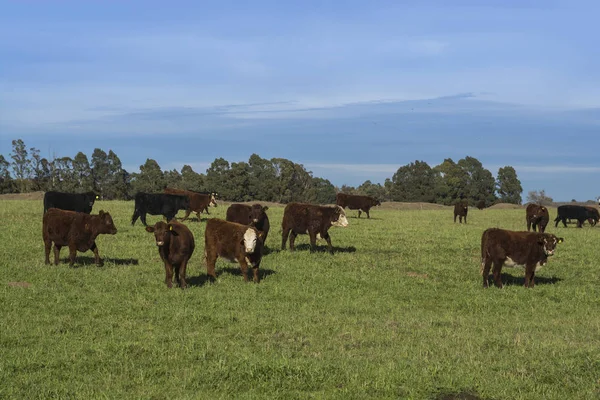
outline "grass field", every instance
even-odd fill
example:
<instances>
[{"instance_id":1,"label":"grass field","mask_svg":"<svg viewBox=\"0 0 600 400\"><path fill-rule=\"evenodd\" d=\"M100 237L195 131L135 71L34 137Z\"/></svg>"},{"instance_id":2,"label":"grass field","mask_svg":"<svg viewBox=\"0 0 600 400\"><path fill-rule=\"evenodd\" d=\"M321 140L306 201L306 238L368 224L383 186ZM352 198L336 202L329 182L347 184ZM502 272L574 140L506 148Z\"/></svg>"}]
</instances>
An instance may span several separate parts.
<instances>
[{"instance_id":1,"label":"grass field","mask_svg":"<svg viewBox=\"0 0 600 400\"><path fill-rule=\"evenodd\" d=\"M536 288L524 289L522 270L504 268L505 289L483 289L480 274L480 237L484 229L495 226L517 230L525 230L525 210L469 210L469 225L453 224L451 210L414 211L373 209L371 219L356 219L357 211L348 211L350 227L330 229L335 255L323 251L310 254L306 234L297 239L298 252L280 251L282 207L270 207L271 230L267 244L269 251L263 258L261 284L244 283L237 265L220 259L217 263L218 282L207 283L203 259L205 222L186 222L196 237L196 250L188 267L188 290L166 289L163 269L153 238L140 223L130 226L133 202L97 202L93 211L109 210L119 231L116 236L104 235L97 240L104 267L95 267L92 252L79 253L76 267L45 265L41 229L41 201L0 201L1 238L0 243L0 398L271 399L351 399L384 398L436 399L455 393L469 393L483 399L600 399L600 264L598 260L600 228L547 228L566 240L536 277ZM211 208L211 216L224 218L226 207ZM160 217L148 216L149 224L158 221ZM63 249L61 259L66 260L69 250Z\"/></svg>"}]
</instances>

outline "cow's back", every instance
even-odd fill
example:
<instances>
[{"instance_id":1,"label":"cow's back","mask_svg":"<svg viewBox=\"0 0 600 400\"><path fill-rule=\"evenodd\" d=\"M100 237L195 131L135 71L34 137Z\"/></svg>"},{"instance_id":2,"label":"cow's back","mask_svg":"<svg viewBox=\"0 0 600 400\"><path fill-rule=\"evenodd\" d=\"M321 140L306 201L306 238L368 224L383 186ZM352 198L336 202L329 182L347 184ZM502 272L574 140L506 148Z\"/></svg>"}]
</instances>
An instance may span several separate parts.
<instances>
[{"instance_id":1,"label":"cow's back","mask_svg":"<svg viewBox=\"0 0 600 400\"><path fill-rule=\"evenodd\" d=\"M232 257L236 254L237 246L240 246L243 239L244 232L248 229L248 226L215 218L211 218L206 222L205 233L205 252L215 251L220 255L227 257Z\"/></svg>"},{"instance_id":2,"label":"cow's back","mask_svg":"<svg viewBox=\"0 0 600 400\"><path fill-rule=\"evenodd\" d=\"M305 231L308 225L310 217L310 214L315 214L310 212L310 204L297 203L293 202L287 204L284 210L284 215L282 221L282 229L292 229L296 230Z\"/></svg>"},{"instance_id":3,"label":"cow's back","mask_svg":"<svg viewBox=\"0 0 600 400\"><path fill-rule=\"evenodd\" d=\"M251 206L242 204L233 204L228 207L226 214L226 221L239 223L245 225L249 225L251 222Z\"/></svg>"},{"instance_id":4,"label":"cow's back","mask_svg":"<svg viewBox=\"0 0 600 400\"><path fill-rule=\"evenodd\" d=\"M54 208L50 208L43 216L43 237L58 243L67 243L72 231L77 229L78 225L82 230L85 226L85 216L88 214Z\"/></svg>"}]
</instances>

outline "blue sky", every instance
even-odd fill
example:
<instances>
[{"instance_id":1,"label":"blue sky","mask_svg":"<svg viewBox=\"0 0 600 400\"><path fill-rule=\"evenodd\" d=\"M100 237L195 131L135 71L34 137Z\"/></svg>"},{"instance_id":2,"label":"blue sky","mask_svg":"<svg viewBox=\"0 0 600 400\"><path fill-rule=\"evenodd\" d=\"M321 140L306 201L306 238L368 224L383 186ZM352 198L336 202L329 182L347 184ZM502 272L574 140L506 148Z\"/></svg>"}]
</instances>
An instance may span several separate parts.
<instances>
[{"instance_id":1,"label":"blue sky","mask_svg":"<svg viewBox=\"0 0 600 400\"><path fill-rule=\"evenodd\" d=\"M292 1L215 2L201 1L0 1L0 154L9 156L12 139L22 138L28 146L40 149L43 156L74 156L78 150L90 155L95 147L116 151L127 169L133 171L148 158L155 158L164 170L189 164L202 173L217 156L232 161L246 161L253 152L265 158L283 157L305 165L309 170L338 184L358 185L368 179L379 183L407 163L421 159L434 166L449 158L477 157L495 176L499 167L514 165L525 191L543 189L556 200L585 200L599 197L600 151L600 55L598 48L600 3L595 1Z\"/></svg>"}]
</instances>

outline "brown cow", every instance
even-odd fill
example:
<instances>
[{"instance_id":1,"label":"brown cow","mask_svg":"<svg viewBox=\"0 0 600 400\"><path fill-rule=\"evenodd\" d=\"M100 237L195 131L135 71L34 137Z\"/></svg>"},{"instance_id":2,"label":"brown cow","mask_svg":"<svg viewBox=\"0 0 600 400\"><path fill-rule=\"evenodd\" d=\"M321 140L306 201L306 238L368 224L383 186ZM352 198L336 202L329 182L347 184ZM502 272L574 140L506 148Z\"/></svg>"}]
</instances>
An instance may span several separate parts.
<instances>
[{"instance_id":1,"label":"brown cow","mask_svg":"<svg viewBox=\"0 0 600 400\"><path fill-rule=\"evenodd\" d=\"M531 203L527 205L526 211L526 215L527 231L531 231L530 230L532 226L534 233L539 225L539 232L544 233L547 225L549 221L549 213L547 208L541 205Z\"/></svg>"},{"instance_id":2,"label":"brown cow","mask_svg":"<svg viewBox=\"0 0 600 400\"><path fill-rule=\"evenodd\" d=\"M600 219L600 213L596 207L592 206L585 206L585 208L589 211L591 218L588 218L588 221L592 227L596 225Z\"/></svg>"},{"instance_id":3,"label":"brown cow","mask_svg":"<svg viewBox=\"0 0 600 400\"><path fill-rule=\"evenodd\" d=\"M210 214L207 207L212 206L217 207L217 205L214 193L208 194L202 194L195 192L187 190L171 188L167 188L163 191L168 194L184 195L188 197L190 204L182 221L186 221L192 211L197 214L198 220L200 223L200 215L202 211L206 211L206 214Z\"/></svg>"},{"instance_id":4,"label":"brown cow","mask_svg":"<svg viewBox=\"0 0 600 400\"><path fill-rule=\"evenodd\" d=\"M486 204L485 200L480 200L477 204L477 208L480 210L482 210L486 208Z\"/></svg>"},{"instance_id":5,"label":"brown cow","mask_svg":"<svg viewBox=\"0 0 600 400\"><path fill-rule=\"evenodd\" d=\"M535 272L547 263L548 257L554 254L557 243L561 243L565 240L552 234L529 232L518 232L505 230L497 228L489 228L483 232L481 240L481 273L483 277L483 286L487 289L490 269L493 263L493 274L496 287L502 288L501 272L503 265L510 267L516 267L520 266L525 268L525 287L534 288Z\"/></svg>"},{"instance_id":6,"label":"brown cow","mask_svg":"<svg viewBox=\"0 0 600 400\"><path fill-rule=\"evenodd\" d=\"M290 203L285 206L282 224L282 250L285 250L287 240L289 234L290 246L291 251L295 250L295 239L298 234L308 234L310 238L311 248L312 253L316 248L316 240L322 238L327 241L329 252L333 255L333 249L328 231L331 226L347 227L348 223L344 209L339 206L323 206L301 203Z\"/></svg>"},{"instance_id":7,"label":"brown cow","mask_svg":"<svg viewBox=\"0 0 600 400\"><path fill-rule=\"evenodd\" d=\"M268 217L266 213L269 207L258 204L253 204L252 206L243 204L231 204L227 210L226 215L226 219L227 221L239 223L245 225L253 225L258 231L262 232L263 243L266 243L267 236L270 228L270 225Z\"/></svg>"},{"instance_id":8,"label":"brown cow","mask_svg":"<svg viewBox=\"0 0 600 400\"><path fill-rule=\"evenodd\" d=\"M463 216L464 218L465 225L467 223L468 205L469 204L465 201L461 201L457 203L456 203L454 207L454 222L456 222L457 215L459 218L459 223L462 223Z\"/></svg>"},{"instance_id":9,"label":"brown cow","mask_svg":"<svg viewBox=\"0 0 600 400\"><path fill-rule=\"evenodd\" d=\"M191 231L183 224L173 221L169 223L159 221L153 227L147 226L145 230L154 234L156 243L160 257L164 264L166 277L165 282L168 288L172 287L173 273L175 270L175 278L177 282L182 289L186 288L186 270L188 262L194 251L195 246L194 237Z\"/></svg>"},{"instance_id":10,"label":"brown cow","mask_svg":"<svg viewBox=\"0 0 600 400\"><path fill-rule=\"evenodd\" d=\"M243 275L244 281L248 282L248 264L252 265L253 273L253 281L259 284L259 268L262 256L263 246L262 233L252 226L244 225L215 218L207 220L205 231L205 253L207 269L207 273L212 279L216 279L215 268L215 264L218 257L222 257L239 263Z\"/></svg>"},{"instance_id":11,"label":"brown cow","mask_svg":"<svg viewBox=\"0 0 600 400\"><path fill-rule=\"evenodd\" d=\"M54 208L50 208L43 216L43 239L45 246L45 264L50 264L49 256L52 245L54 242L54 264L58 266L61 247L65 246L69 246L70 266L74 266L77 251L84 252L90 250L94 253L96 265L102 265L103 263L99 256L98 249L95 240L99 234L116 234L117 230L109 213L105 212L101 210L98 215L92 215L80 212L62 210Z\"/></svg>"},{"instance_id":12,"label":"brown cow","mask_svg":"<svg viewBox=\"0 0 600 400\"><path fill-rule=\"evenodd\" d=\"M362 210L366 213L368 218L370 218L369 211L373 206L377 206L381 205L381 202L373 197L369 196L359 195L355 195L343 193L336 193L336 204L341 207L345 209L347 207L351 210L358 210L358 217L360 218Z\"/></svg>"}]
</instances>

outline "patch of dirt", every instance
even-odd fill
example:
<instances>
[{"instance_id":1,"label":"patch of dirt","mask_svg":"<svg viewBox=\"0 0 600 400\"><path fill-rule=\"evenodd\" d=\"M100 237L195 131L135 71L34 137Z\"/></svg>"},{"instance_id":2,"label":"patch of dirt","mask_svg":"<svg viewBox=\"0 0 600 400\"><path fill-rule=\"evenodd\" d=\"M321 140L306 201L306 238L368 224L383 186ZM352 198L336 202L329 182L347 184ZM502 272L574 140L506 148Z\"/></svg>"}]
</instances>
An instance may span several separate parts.
<instances>
[{"instance_id":1,"label":"patch of dirt","mask_svg":"<svg viewBox=\"0 0 600 400\"><path fill-rule=\"evenodd\" d=\"M0 195L0 200L35 200L40 201L38 200L43 200L45 192L41 191L37 191L39 192L18 193L4 194Z\"/></svg>"},{"instance_id":2,"label":"patch of dirt","mask_svg":"<svg viewBox=\"0 0 600 400\"><path fill-rule=\"evenodd\" d=\"M25 282L8 282L8 286L11 287L20 287L27 288L31 286L31 283Z\"/></svg>"},{"instance_id":3,"label":"patch of dirt","mask_svg":"<svg viewBox=\"0 0 600 400\"><path fill-rule=\"evenodd\" d=\"M514 204L509 203L498 203L487 208L490 209L523 209L527 206Z\"/></svg>"}]
</instances>

